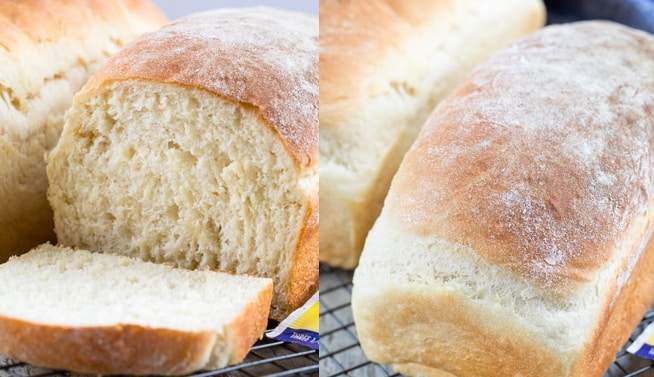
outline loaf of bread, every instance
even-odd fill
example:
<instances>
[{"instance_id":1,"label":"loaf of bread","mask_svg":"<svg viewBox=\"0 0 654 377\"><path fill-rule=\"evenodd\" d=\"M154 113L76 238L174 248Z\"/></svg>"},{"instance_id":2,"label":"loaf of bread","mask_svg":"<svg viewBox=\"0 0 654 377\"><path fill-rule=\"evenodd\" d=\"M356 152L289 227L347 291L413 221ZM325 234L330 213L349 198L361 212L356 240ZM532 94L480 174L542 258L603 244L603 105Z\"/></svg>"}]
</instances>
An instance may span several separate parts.
<instances>
[{"instance_id":1,"label":"loaf of bread","mask_svg":"<svg viewBox=\"0 0 654 377\"><path fill-rule=\"evenodd\" d=\"M181 375L204 369L218 368L242 361L252 345L265 332L272 293L272 280L210 271L190 271L116 255L95 253L44 244L24 255L12 258L0 267L0 354L41 366L94 374Z\"/></svg>"},{"instance_id":2,"label":"loaf of bread","mask_svg":"<svg viewBox=\"0 0 654 377\"><path fill-rule=\"evenodd\" d=\"M280 320L300 306L318 289L318 27L316 17L266 8L250 8L212 11L189 16L142 37L113 57L75 98L67 116L61 140L48 158L49 200L54 210L56 234L60 243L96 251L117 250L124 254L192 269L211 269L274 278L272 318Z\"/></svg>"},{"instance_id":3,"label":"loaf of bread","mask_svg":"<svg viewBox=\"0 0 654 377\"><path fill-rule=\"evenodd\" d=\"M654 299L654 244L648 242L654 225L654 37L613 23L596 21L549 27L519 41L484 63L449 97L436 108L403 161L391 186L381 214L369 235L354 280L352 306L357 330L364 352L374 361L400 364L400 370L435 376L601 377Z\"/></svg>"},{"instance_id":4,"label":"loaf of bread","mask_svg":"<svg viewBox=\"0 0 654 377\"><path fill-rule=\"evenodd\" d=\"M109 57L138 35L162 26L167 21L162 13L147 0L94 1L90 0L2 0L0 4L0 263L5 261L10 255L25 252L42 242L55 240L52 211L46 198L47 182L45 156L56 144L62 129L64 112L71 106L73 96Z\"/></svg>"},{"instance_id":5,"label":"loaf of bread","mask_svg":"<svg viewBox=\"0 0 654 377\"><path fill-rule=\"evenodd\" d=\"M487 1L465 0L448 1L428 0L322 0L320 4L320 198L322 213L320 260L334 266L352 268L356 266L367 233L379 214L391 180L403 156L434 106L461 82L473 67L501 47L542 26L544 19L544 8L541 0L491 0Z\"/></svg>"}]
</instances>

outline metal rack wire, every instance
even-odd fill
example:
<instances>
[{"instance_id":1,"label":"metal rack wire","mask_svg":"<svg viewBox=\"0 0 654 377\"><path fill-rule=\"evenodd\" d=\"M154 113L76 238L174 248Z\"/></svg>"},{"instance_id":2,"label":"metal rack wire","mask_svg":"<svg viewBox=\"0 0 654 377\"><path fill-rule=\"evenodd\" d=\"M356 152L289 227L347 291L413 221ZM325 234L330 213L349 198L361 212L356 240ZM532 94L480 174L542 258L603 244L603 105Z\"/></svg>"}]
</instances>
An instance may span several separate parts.
<instances>
[{"instance_id":1,"label":"metal rack wire","mask_svg":"<svg viewBox=\"0 0 654 377\"><path fill-rule=\"evenodd\" d=\"M188 377L209 377L213 376L230 377L273 377L298 376L317 377L319 369L318 362L318 351L295 344L264 338L256 343L251 349L245 360L240 364L217 370L197 373ZM50 370L50 369L32 366L24 363L0 357L0 377L53 377L64 376L68 377L77 376L73 373ZM277 324L271 321L268 328L273 328Z\"/></svg>"},{"instance_id":2,"label":"metal rack wire","mask_svg":"<svg viewBox=\"0 0 654 377\"><path fill-rule=\"evenodd\" d=\"M321 377L357 377L361 376L402 377L388 366L382 365L371 362L366 358L359 344L352 316L350 304L352 285L352 272L333 268L320 264L320 325L321 333L319 354ZM654 318L654 306L645 316L623 349L617 354L614 362L603 377L654 377L654 362L639 358L624 351Z\"/></svg>"}]
</instances>

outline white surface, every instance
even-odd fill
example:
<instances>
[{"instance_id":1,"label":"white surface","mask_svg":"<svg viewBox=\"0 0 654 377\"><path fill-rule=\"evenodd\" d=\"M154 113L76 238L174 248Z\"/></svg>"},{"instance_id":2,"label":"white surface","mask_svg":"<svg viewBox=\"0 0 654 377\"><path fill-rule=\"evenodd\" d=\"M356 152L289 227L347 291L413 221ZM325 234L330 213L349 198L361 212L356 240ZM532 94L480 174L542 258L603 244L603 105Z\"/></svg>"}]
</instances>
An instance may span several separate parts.
<instances>
[{"instance_id":1,"label":"white surface","mask_svg":"<svg viewBox=\"0 0 654 377\"><path fill-rule=\"evenodd\" d=\"M208 10L222 8L248 7L260 5L303 12L318 15L318 0L186 0L182 1L178 0L153 0L164 12L170 20L174 20L182 16L192 13Z\"/></svg>"}]
</instances>

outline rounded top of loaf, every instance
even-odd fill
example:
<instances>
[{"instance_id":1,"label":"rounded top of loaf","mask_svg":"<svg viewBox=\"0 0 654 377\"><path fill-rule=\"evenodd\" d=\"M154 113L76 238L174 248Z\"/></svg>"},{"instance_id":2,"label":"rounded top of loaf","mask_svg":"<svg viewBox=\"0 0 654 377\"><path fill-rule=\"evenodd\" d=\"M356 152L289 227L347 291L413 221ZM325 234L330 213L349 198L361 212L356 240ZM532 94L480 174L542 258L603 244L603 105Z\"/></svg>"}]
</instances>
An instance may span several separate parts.
<instances>
[{"instance_id":1,"label":"rounded top of loaf","mask_svg":"<svg viewBox=\"0 0 654 377\"><path fill-rule=\"evenodd\" d=\"M138 79L195 87L208 91L233 101L254 106L269 125L279 134L287 149L301 168L317 166L318 156L318 24L315 18L302 14L262 7L237 9L223 9L194 14L180 19L154 32L145 34L113 57L84 88L81 95L88 94L108 81Z\"/></svg>"},{"instance_id":2,"label":"rounded top of loaf","mask_svg":"<svg viewBox=\"0 0 654 377\"><path fill-rule=\"evenodd\" d=\"M167 21L164 15L150 0L127 0L105 1L71 0L2 0L0 4L0 29L3 37L0 43L0 52L11 54L15 53L20 54L26 45L32 45L45 44L64 37L70 39L87 40L92 39L94 35L89 35L89 30L96 30L102 27L114 29L116 37L123 34L119 31L126 28L135 29L134 25L142 25L150 23L148 27L136 27L144 31L148 28L159 27Z\"/></svg>"},{"instance_id":3,"label":"rounded top of loaf","mask_svg":"<svg viewBox=\"0 0 654 377\"><path fill-rule=\"evenodd\" d=\"M510 269L552 292L568 291L578 283L592 280L615 255L638 255L639 240L647 240L648 225L634 226L649 211L654 191L654 37L613 23L596 21L548 27L510 46L479 67L460 88L435 110L404 160L391 188L384 213L413 234L446 239L470 247L487 260Z\"/></svg>"},{"instance_id":4,"label":"rounded top of loaf","mask_svg":"<svg viewBox=\"0 0 654 377\"><path fill-rule=\"evenodd\" d=\"M513 32L516 36L523 35L541 26L545 15L544 5L541 0L525 0L506 2L492 1L430 0L320 0L320 75L325 78L320 84L320 94L322 127L337 128L353 115L364 110L369 99L380 95L405 81L407 76L416 72L410 72L411 62L416 57L422 58L421 50L440 50L444 54L448 53L445 41L450 34L458 37L457 25L451 30L446 29L453 18L465 23L461 28L465 30L474 30L464 25L483 23L482 14L493 14L498 7L506 7L504 14L497 12L498 16L519 15L523 17L511 18ZM430 62L432 69L438 69L439 62ZM473 48L487 50L489 46L480 45ZM439 59L450 58L442 54Z\"/></svg>"}]
</instances>

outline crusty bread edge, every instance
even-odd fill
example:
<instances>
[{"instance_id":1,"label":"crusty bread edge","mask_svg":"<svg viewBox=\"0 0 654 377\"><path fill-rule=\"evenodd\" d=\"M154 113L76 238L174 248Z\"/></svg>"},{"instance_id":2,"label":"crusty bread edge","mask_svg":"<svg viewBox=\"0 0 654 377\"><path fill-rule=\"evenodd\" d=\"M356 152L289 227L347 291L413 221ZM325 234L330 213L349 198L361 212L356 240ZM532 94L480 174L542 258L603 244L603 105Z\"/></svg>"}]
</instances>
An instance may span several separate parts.
<instances>
[{"instance_id":1,"label":"crusty bread edge","mask_svg":"<svg viewBox=\"0 0 654 377\"><path fill-rule=\"evenodd\" d=\"M295 252L293 265L290 277L290 283L289 311L279 318L274 319L281 321L293 311L301 306L318 290L319 272L319 189L316 187L314 191L310 193L308 206L298 244Z\"/></svg>"},{"instance_id":2,"label":"crusty bread edge","mask_svg":"<svg viewBox=\"0 0 654 377\"><path fill-rule=\"evenodd\" d=\"M654 273L654 238L650 237L641 256L635 266L626 283L620 291L612 307L605 307L599 323L593 332L593 337L589 341L573 368L572 377L601 377L614 360L618 351L622 348L650 306L654 305Z\"/></svg>"},{"instance_id":3,"label":"crusty bread edge","mask_svg":"<svg viewBox=\"0 0 654 377\"><path fill-rule=\"evenodd\" d=\"M101 327L83 327L77 328L62 326L45 325L7 317L0 315L0 354L32 364L57 369L65 369L83 373L104 374L150 374L173 375L189 373L202 367L206 362L215 342L215 335L212 331L187 332L165 329L155 329L132 325L121 325Z\"/></svg>"},{"instance_id":4,"label":"crusty bread edge","mask_svg":"<svg viewBox=\"0 0 654 377\"><path fill-rule=\"evenodd\" d=\"M255 300L248 304L241 315L240 315L224 330L228 338L232 338L234 342L233 347L233 351L229 359L229 364L235 364L243 361L246 356L249 352L252 345L258 340L262 338L267 326L273 291L273 283L271 281L264 290L259 293ZM215 366L209 365L210 368L223 367L222 365Z\"/></svg>"},{"instance_id":5,"label":"crusty bread edge","mask_svg":"<svg viewBox=\"0 0 654 377\"><path fill-rule=\"evenodd\" d=\"M485 306L480 306L468 297L450 289L435 290L425 289L420 285L399 287L388 287L378 292L367 291L364 298L355 297L363 292L354 288L352 301L354 318L362 348L369 359L376 362L402 364L413 363L448 372L457 376L504 377L509 375L537 377L533 371L545 371L544 376L564 376L565 367L557 355L553 355L547 347L519 324L508 319L504 312L493 310ZM404 339L397 343L398 334Z\"/></svg>"}]
</instances>

